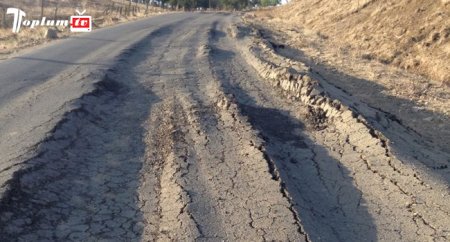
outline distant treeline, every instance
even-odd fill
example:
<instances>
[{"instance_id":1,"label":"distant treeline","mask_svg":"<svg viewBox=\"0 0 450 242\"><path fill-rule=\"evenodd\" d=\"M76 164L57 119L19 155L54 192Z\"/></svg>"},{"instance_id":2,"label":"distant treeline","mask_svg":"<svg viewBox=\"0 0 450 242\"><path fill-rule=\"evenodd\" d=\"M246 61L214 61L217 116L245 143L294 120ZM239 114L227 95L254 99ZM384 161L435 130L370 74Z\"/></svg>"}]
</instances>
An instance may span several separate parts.
<instances>
[{"instance_id":1,"label":"distant treeline","mask_svg":"<svg viewBox=\"0 0 450 242\"><path fill-rule=\"evenodd\" d=\"M274 6L280 3L280 0L161 0L164 1L168 1L171 7L180 7L185 9L206 8L222 9L235 10L241 10L246 8L250 8L258 6L266 7L267 6Z\"/></svg>"},{"instance_id":2,"label":"distant treeline","mask_svg":"<svg viewBox=\"0 0 450 242\"><path fill-rule=\"evenodd\" d=\"M217 9L236 10L240 10L248 8L274 6L279 4L281 0L130 0L128 1L136 2L153 5L158 5L164 8L179 9L190 10L194 10L199 8L206 9Z\"/></svg>"}]
</instances>

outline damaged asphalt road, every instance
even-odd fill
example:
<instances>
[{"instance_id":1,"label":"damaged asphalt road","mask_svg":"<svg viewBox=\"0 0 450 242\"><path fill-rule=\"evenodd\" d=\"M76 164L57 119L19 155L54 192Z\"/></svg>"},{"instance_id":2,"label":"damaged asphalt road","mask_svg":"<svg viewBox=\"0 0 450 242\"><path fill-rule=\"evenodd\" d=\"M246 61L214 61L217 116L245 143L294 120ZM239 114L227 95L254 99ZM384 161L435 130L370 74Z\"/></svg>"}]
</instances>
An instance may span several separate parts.
<instances>
[{"instance_id":1,"label":"damaged asphalt road","mask_svg":"<svg viewBox=\"0 0 450 242\"><path fill-rule=\"evenodd\" d=\"M236 15L216 13L185 13L164 15L104 29L55 43L24 55L0 62L2 88L0 94L0 236L3 241L228 241L447 241L450 237L448 174L448 155L439 151L430 152L426 143L417 141L413 132L379 113L376 120L371 115L375 112L358 100L354 100L309 72L308 68L277 55L254 29L243 26Z\"/></svg>"}]
</instances>

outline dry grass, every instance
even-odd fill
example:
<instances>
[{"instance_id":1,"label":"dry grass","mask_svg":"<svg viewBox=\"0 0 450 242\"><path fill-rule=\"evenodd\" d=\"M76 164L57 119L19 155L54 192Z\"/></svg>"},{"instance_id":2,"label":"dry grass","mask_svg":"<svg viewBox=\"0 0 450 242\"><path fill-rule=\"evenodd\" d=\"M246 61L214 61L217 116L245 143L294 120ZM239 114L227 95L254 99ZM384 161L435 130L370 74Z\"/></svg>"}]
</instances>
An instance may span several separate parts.
<instances>
[{"instance_id":1,"label":"dry grass","mask_svg":"<svg viewBox=\"0 0 450 242\"><path fill-rule=\"evenodd\" d=\"M412 72L420 74L450 86L450 1L406 0L391 1L387 0L329 0L325 1L311 0L295 0L289 4L275 9L256 12L256 16L274 22L299 28L304 32L316 33L326 39L332 44L364 59L373 59L386 64L390 64Z\"/></svg>"},{"instance_id":2,"label":"dry grass","mask_svg":"<svg viewBox=\"0 0 450 242\"><path fill-rule=\"evenodd\" d=\"M444 1L406 0L391 1L385 0L360 0L358 6L358 0L298 0L282 7L256 11L246 14L247 20L265 31L267 38L272 37L274 41L285 44L288 48L277 49L280 53L303 62L318 72L331 83L372 106L396 115L406 125L437 142L445 144L448 140L450 127L450 38L449 34L450 24L450 0L445 5Z\"/></svg>"},{"instance_id":3,"label":"dry grass","mask_svg":"<svg viewBox=\"0 0 450 242\"><path fill-rule=\"evenodd\" d=\"M47 28L38 28L32 29L28 28L24 28L19 34L13 34L10 29L0 29L0 54L7 54L11 52L20 48L23 48L31 46L42 43L43 41L47 39Z\"/></svg>"}]
</instances>

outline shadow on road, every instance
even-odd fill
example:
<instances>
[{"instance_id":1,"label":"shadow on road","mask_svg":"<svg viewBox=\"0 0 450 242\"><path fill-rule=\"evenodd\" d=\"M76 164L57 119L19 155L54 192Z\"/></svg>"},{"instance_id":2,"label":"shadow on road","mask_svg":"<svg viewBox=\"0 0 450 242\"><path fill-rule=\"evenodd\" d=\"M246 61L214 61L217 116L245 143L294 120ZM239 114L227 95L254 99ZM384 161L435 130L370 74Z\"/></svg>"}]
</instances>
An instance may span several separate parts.
<instances>
[{"instance_id":1,"label":"shadow on road","mask_svg":"<svg viewBox=\"0 0 450 242\"><path fill-rule=\"evenodd\" d=\"M48 62L65 65L81 65L98 66L108 66L107 64L83 62L70 62L58 60L46 59L41 58L23 57L15 57L11 59L18 59L28 61L35 61L40 63L44 62Z\"/></svg>"},{"instance_id":2,"label":"shadow on road","mask_svg":"<svg viewBox=\"0 0 450 242\"><path fill-rule=\"evenodd\" d=\"M373 81L356 77L337 70L332 67L322 63L317 63L310 58L302 51L286 46L282 49L278 49L278 53L282 56L302 62L311 67L313 71L312 75L319 80L323 80L326 84L342 91L345 95L368 105L371 109L386 115L387 125L380 121L377 116L373 117L364 113L364 108L355 107L364 117L374 127L390 140L390 145L394 153L398 154L402 157L402 161L408 162L414 165L416 161L424 164L427 168L424 172L429 173L450 185L450 177L447 170L450 169L450 131L450 125L443 123L441 127L437 127L431 123L427 123L426 119L432 117L438 117L443 115L443 114L424 109L417 109L422 105L413 100L407 99L396 96L389 95L385 87ZM411 122L411 120L418 120L418 122ZM352 106L351 102L346 104Z\"/></svg>"},{"instance_id":3,"label":"shadow on road","mask_svg":"<svg viewBox=\"0 0 450 242\"><path fill-rule=\"evenodd\" d=\"M225 92L234 95L242 114L248 117L251 124L258 131L265 142L266 158L273 162L299 216L302 225L312 241L377 241L377 230L372 217L365 206L361 191L354 186L350 172L340 162L329 155L327 149L316 144L304 134L305 125L287 112L272 106L270 100L266 100L263 93L252 92L255 87L251 83L260 80L247 72L241 65L231 63L237 63L233 52L215 47L212 52L214 71L221 82ZM258 96L259 103L251 93ZM224 36L217 33L213 36Z\"/></svg>"},{"instance_id":4,"label":"shadow on road","mask_svg":"<svg viewBox=\"0 0 450 242\"><path fill-rule=\"evenodd\" d=\"M3 241L44 241L55 240L59 241L70 240L81 241L102 239L106 240L139 241L142 235L144 226L144 219L141 212L138 191L140 184L140 170L144 161L146 145L143 141L146 134L144 124L148 117L152 106L160 100L147 86L143 85L133 69L147 58L145 51L150 48L148 40L151 34L119 56L117 64L110 68L104 79L96 85L97 87L93 92L85 95L72 104L76 108L65 115L44 141L37 148L35 157L23 162L23 167L14 174L8 185L8 190L0 200L0 236Z\"/></svg>"}]
</instances>

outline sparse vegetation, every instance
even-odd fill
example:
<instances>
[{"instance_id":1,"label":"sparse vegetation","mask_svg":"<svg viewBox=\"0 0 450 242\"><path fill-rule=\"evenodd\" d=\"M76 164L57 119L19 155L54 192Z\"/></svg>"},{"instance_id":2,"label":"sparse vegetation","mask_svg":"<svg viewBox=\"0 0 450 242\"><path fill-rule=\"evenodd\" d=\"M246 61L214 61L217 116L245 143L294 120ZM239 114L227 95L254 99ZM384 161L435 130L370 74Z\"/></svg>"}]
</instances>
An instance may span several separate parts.
<instances>
[{"instance_id":1,"label":"sparse vegetation","mask_svg":"<svg viewBox=\"0 0 450 242\"><path fill-rule=\"evenodd\" d=\"M249 12L245 16L246 21L261 31L261 36L273 42L284 44L287 48L275 48L278 54L304 63L329 82L365 102L369 105L396 115L405 124L420 133L425 137L430 137L436 144L440 143L445 144L449 138L448 126L450 118L450 43L450 5L444 1L404 0L395 1L367 0L331 0L327 1L305 0L296 0L280 7ZM439 129L439 134L434 133Z\"/></svg>"},{"instance_id":2,"label":"sparse vegetation","mask_svg":"<svg viewBox=\"0 0 450 242\"><path fill-rule=\"evenodd\" d=\"M278 25L285 25L295 28L299 28L305 32L315 33L327 36L331 45L349 50L352 54L357 55L364 59L371 59L425 76L444 84L450 85L450 67L448 63L450 59L450 5L448 0L437 1L415 0L384 1L378 0L332 0L326 1L304 0L295 0L284 6L273 10L267 10L259 11L256 15L276 23Z\"/></svg>"}]
</instances>

